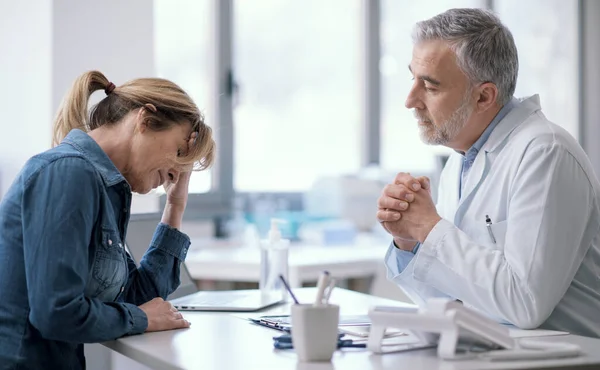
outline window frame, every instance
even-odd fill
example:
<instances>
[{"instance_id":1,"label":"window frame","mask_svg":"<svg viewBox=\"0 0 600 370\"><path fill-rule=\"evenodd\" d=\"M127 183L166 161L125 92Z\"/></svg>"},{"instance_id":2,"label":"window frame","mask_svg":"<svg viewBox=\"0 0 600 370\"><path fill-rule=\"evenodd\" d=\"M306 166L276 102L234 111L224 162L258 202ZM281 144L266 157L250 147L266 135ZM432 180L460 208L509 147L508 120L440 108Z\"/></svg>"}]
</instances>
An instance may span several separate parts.
<instances>
[{"instance_id":1,"label":"window frame","mask_svg":"<svg viewBox=\"0 0 600 370\"><path fill-rule=\"evenodd\" d=\"M210 107L215 113L213 130L217 144L216 162L212 169L211 189L208 193L190 193L185 218L187 220L213 220L217 226L229 218L233 210L233 198L240 197L246 201L257 193L236 192L233 185L234 157L234 145L233 112L236 86L233 62L233 21L234 5L232 0L210 0L210 27L211 49L208 55L212 57L210 76L210 96L215 97ZM361 43L360 53L361 65L361 79L364 92L361 96L361 129L364 135L361 145L361 165L380 164L381 88L381 75L379 68L381 53L380 27L381 23L381 0L362 0L362 17L360 21ZM590 109L590 97L582 94L579 120L580 130L580 141L586 150L590 149L589 139L584 141L583 133L591 131ZM260 192L260 194L286 198L294 208L302 208L302 193L294 192ZM579 23L582 27L579 33L579 42L584 43L586 33L594 33L587 29L592 27L589 21L583 26L584 15L582 10L589 0L578 0L580 12ZM590 89L589 84L585 84L585 77L590 74L591 67L580 60L580 89ZM167 196L161 194L159 202L160 210L164 209ZM494 10L494 0L483 1L487 9Z\"/></svg>"}]
</instances>

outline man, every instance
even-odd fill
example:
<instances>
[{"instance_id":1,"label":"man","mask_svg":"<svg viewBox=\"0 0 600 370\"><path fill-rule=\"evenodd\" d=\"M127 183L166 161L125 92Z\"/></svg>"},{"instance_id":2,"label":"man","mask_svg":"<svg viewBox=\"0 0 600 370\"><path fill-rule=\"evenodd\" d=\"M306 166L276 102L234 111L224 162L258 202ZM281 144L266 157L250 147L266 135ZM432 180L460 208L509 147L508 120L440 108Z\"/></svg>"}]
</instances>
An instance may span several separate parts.
<instances>
[{"instance_id":1,"label":"man","mask_svg":"<svg viewBox=\"0 0 600 370\"><path fill-rule=\"evenodd\" d=\"M419 304L432 297L451 297L499 321L510 323L522 328L544 328L568 331L575 334L600 337L600 185L582 148L565 130L547 120L542 113L538 95L521 100L513 99L518 71L517 51L510 31L489 11L478 9L453 9L417 24L413 33L414 49L409 67L415 80L406 101L406 107L414 110L425 143L448 146L454 150L441 175L437 206L432 200L427 179L399 173L393 184L386 186L379 200L377 218L394 239L385 258L389 278L399 285L412 300Z\"/></svg>"}]
</instances>

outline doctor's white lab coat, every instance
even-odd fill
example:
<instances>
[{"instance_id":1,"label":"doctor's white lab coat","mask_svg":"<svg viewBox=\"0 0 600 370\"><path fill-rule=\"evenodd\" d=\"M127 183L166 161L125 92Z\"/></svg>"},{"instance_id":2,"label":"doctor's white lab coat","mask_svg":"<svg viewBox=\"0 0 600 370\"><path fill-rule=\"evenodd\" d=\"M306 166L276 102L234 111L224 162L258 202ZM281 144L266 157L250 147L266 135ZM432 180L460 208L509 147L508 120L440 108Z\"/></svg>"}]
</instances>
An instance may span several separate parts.
<instances>
[{"instance_id":1,"label":"doctor's white lab coat","mask_svg":"<svg viewBox=\"0 0 600 370\"><path fill-rule=\"evenodd\" d=\"M459 179L463 157L456 152L451 155L441 175L437 208L442 220L435 226L408 265L401 272L396 257L400 251L392 244L386 256L388 278L397 283L414 302L421 305L427 298L445 296L462 300L465 305L472 307L501 322L507 322L522 328L540 327L568 331L575 334L600 337L600 185L582 148L565 130L547 120L540 110L539 96L535 95L518 103L499 123L477 155L463 186L462 196L459 201ZM491 218L495 244L486 225L486 214Z\"/></svg>"}]
</instances>

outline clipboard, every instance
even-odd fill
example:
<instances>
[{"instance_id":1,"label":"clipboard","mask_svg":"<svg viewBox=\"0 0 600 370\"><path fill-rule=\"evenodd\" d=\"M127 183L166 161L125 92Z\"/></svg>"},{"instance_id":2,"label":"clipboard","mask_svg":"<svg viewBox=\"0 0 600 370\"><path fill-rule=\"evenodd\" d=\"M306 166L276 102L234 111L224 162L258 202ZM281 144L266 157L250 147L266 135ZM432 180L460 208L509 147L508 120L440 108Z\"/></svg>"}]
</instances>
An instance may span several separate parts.
<instances>
[{"instance_id":1,"label":"clipboard","mask_svg":"<svg viewBox=\"0 0 600 370\"><path fill-rule=\"evenodd\" d=\"M360 338L368 338L369 336L371 325L371 321L368 315L341 315L338 330L340 334L344 334ZM247 318L252 322L258 325L283 332L290 333L291 331L291 319L289 315L274 315L272 316L261 316L257 318ZM406 335L406 332L396 329L390 328L385 333L384 338L389 338Z\"/></svg>"},{"instance_id":2,"label":"clipboard","mask_svg":"<svg viewBox=\"0 0 600 370\"><path fill-rule=\"evenodd\" d=\"M342 327L349 326L367 326L367 327L371 325L371 320L368 315L340 315L339 320L338 326ZM291 327L291 315L268 315L266 316L261 316L251 320L258 320L262 321L266 324L271 325L286 327Z\"/></svg>"}]
</instances>

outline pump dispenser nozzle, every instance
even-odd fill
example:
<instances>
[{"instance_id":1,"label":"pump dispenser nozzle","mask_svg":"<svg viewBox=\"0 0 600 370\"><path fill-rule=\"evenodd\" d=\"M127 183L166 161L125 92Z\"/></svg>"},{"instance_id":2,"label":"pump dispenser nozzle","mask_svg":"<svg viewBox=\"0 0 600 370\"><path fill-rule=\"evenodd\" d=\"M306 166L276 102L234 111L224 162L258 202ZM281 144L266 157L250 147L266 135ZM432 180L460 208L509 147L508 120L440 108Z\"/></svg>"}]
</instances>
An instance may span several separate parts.
<instances>
[{"instance_id":1,"label":"pump dispenser nozzle","mask_svg":"<svg viewBox=\"0 0 600 370\"><path fill-rule=\"evenodd\" d=\"M268 238L271 243L275 243L280 241L281 239L281 232L279 228L278 229L278 224L284 224L288 221L282 220L284 219L271 218L270 222L271 224L270 229L268 233Z\"/></svg>"}]
</instances>

